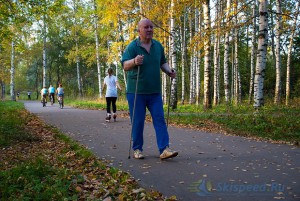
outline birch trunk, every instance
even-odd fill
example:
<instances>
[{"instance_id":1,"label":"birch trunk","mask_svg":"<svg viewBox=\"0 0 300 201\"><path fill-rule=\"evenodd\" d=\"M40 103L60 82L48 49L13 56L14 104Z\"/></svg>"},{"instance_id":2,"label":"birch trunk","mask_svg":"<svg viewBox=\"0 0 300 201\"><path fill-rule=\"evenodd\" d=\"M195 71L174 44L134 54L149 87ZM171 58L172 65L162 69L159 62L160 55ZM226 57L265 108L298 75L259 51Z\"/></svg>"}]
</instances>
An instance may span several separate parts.
<instances>
[{"instance_id":1,"label":"birch trunk","mask_svg":"<svg viewBox=\"0 0 300 201\"><path fill-rule=\"evenodd\" d=\"M44 14L43 21L43 86L41 87L46 87L46 63L47 65L46 56L46 23L45 16Z\"/></svg>"},{"instance_id":2,"label":"birch trunk","mask_svg":"<svg viewBox=\"0 0 300 201\"><path fill-rule=\"evenodd\" d=\"M211 43L210 34L211 30L210 13L210 5L209 7L210 2L209 0L205 0L203 4L204 19L204 23L205 35L206 35L204 39L204 98L203 102L204 108L205 109L211 108L210 82L211 82L210 76L211 72L211 66L210 47Z\"/></svg>"},{"instance_id":3,"label":"birch trunk","mask_svg":"<svg viewBox=\"0 0 300 201\"><path fill-rule=\"evenodd\" d=\"M11 67L10 74L11 72L10 88L10 93L11 99L12 101L16 101L15 90L15 84L14 80L15 68L14 62L15 58L15 53L14 48L15 46L14 41L12 41L11 46L12 50L11 48Z\"/></svg>"},{"instance_id":4,"label":"birch trunk","mask_svg":"<svg viewBox=\"0 0 300 201\"><path fill-rule=\"evenodd\" d=\"M190 98L189 102L190 104L194 104L195 102L195 80L194 75L195 75L194 71L195 67L194 49L194 45L192 41L193 37L193 32L192 19L193 17L192 12L190 7L190 16L189 20L190 34Z\"/></svg>"},{"instance_id":5,"label":"birch trunk","mask_svg":"<svg viewBox=\"0 0 300 201\"><path fill-rule=\"evenodd\" d=\"M251 71L250 78L249 97L249 103L251 103L253 91L254 75L255 60L256 54L256 14L257 16L256 7L257 1L255 0L253 4L252 11L252 29L253 29L252 33L252 37L251 44L252 42L251 56L250 73Z\"/></svg>"},{"instance_id":6,"label":"birch trunk","mask_svg":"<svg viewBox=\"0 0 300 201\"><path fill-rule=\"evenodd\" d=\"M228 27L225 34L224 57L224 85L225 97L225 101L227 104L230 100L230 92L229 87L230 89L229 78L229 36L230 30ZM226 13L226 19L225 23L228 25L230 14L231 0L227 0Z\"/></svg>"},{"instance_id":7,"label":"birch trunk","mask_svg":"<svg viewBox=\"0 0 300 201\"><path fill-rule=\"evenodd\" d=\"M177 69L176 57L175 42L175 21L173 11L174 13L174 0L172 0L171 3L171 14L170 25L171 39L170 43L171 55L171 60L172 62L171 67L176 73ZM170 80L171 88L170 96L171 100L171 107L172 109L176 109L177 107L177 77L174 78Z\"/></svg>"},{"instance_id":8,"label":"birch trunk","mask_svg":"<svg viewBox=\"0 0 300 201\"><path fill-rule=\"evenodd\" d=\"M263 92L264 86L264 78L265 74L266 58L268 42L268 14L267 10L268 2L267 0L259 0L260 4L259 5L259 24L258 45L258 50L256 66L254 84L254 106L255 108L259 108L264 105L264 96Z\"/></svg>"},{"instance_id":9,"label":"birch trunk","mask_svg":"<svg viewBox=\"0 0 300 201\"><path fill-rule=\"evenodd\" d=\"M274 27L274 21L273 14L271 11L270 16L270 23L272 23L268 26L272 27L270 31L271 32L270 37L271 42L272 58L272 63L271 67L275 69L276 69L276 54L275 45L275 41L274 37L275 35L273 27Z\"/></svg>"},{"instance_id":10,"label":"birch trunk","mask_svg":"<svg viewBox=\"0 0 300 201\"><path fill-rule=\"evenodd\" d=\"M280 42L282 23L282 17L281 4L281 0L276 0L276 20L276 36L275 34L276 40L276 48L275 52L276 56L276 78L275 95L274 102L275 104L279 104L281 99L281 65L280 46Z\"/></svg>"},{"instance_id":11,"label":"birch trunk","mask_svg":"<svg viewBox=\"0 0 300 201\"><path fill-rule=\"evenodd\" d=\"M83 97L82 88L81 80L80 71L80 62L78 52L79 52L78 47L78 42L77 42L78 40L76 39L76 62L77 78L78 89L80 97Z\"/></svg>"},{"instance_id":12,"label":"birch trunk","mask_svg":"<svg viewBox=\"0 0 300 201\"><path fill-rule=\"evenodd\" d=\"M237 29L238 23L238 12L237 10L238 6L238 2L239 1L235 0L235 26L234 30L235 34L234 41L235 45L235 49L234 58L235 56L234 63L235 63L234 68L234 103L236 105L238 105L239 101L239 95L240 97L239 90L239 84L240 86L239 79L239 66L238 49L238 27Z\"/></svg>"},{"instance_id":13,"label":"birch trunk","mask_svg":"<svg viewBox=\"0 0 300 201\"><path fill-rule=\"evenodd\" d=\"M143 9L142 4L143 6L142 1L143 0L139 0L140 16L142 20L143 18L143 14L144 16Z\"/></svg>"},{"instance_id":14,"label":"birch trunk","mask_svg":"<svg viewBox=\"0 0 300 201\"><path fill-rule=\"evenodd\" d=\"M196 101L196 105L199 105L200 103L200 52L196 50L196 46L195 45L194 52L196 60L195 65L195 84L196 86L195 91ZM201 32L201 24L199 10L200 9L196 8L195 15L195 35L199 36L199 35ZM198 40L196 45L198 46Z\"/></svg>"},{"instance_id":15,"label":"birch trunk","mask_svg":"<svg viewBox=\"0 0 300 201\"><path fill-rule=\"evenodd\" d=\"M77 77L77 81L78 89L80 97L83 97L82 86L80 72L80 64L79 55L78 40L78 36L79 38L77 31L77 21L76 17L77 7L76 2L78 1L76 0L73 1L74 5L74 17L75 33L75 41L76 53L75 51L76 57L75 55L76 63Z\"/></svg>"},{"instance_id":16,"label":"birch trunk","mask_svg":"<svg viewBox=\"0 0 300 201\"><path fill-rule=\"evenodd\" d=\"M290 67L291 61L291 56L293 44L293 40L295 35L295 32L297 24L297 20L299 12L299 7L300 1L298 1L298 3L296 7L296 13L298 13L294 16L294 20L292 28L291 36L289 45L288 50L287 62L286 83L286 97L285 104L288 105L289 105L290 95L290 73L291 65Z\"/></svg>"},{"instance_id":17,"label":"birch trunk","mask_svg":"<svg viewBox=\"0 0 300 201\"><path fill-rule=\"evenodd\" d=\"M186 52L186 37L185 33L186 25L186 7L184 10L183 21L183 25L182 32L181 37L182 35L182 45L181 52L182 50L181 59L181 68L182 84L181 102L182 106L184 104L185 96L185 74Z\"/></svg>"},{"instance_id":18,"label":"birch trunk","mask_svg":"<svg viewBox=\"0 0 300 201\"><path fill-rule=\"evenodd\" d=\"M93 4L94 10L94 22L95 34L96 56L97 69L98 77L99 96L99 98L102 98L102 86L101 69L100 62L99 49L99 45L98 28L98 19L97 10L96 1L94 0Z\"/></svg>"},{"instance_id":19,"label":"birch trunk","mask_svg":"<svg viewBox=\"0 0 300 201\"><path fill-rule=\"evenodd\" d=\"M219 103L219 79L220 75L219 55L219 19L220 11L219 7L219 3L217 3L216 8L217 9L216 12L217 16L216 17L217 21L215 27L214 47L214 59L213 57L214 63L214 92L213 101L213 105L218 105Z\"/></svg>"}]
</instances>

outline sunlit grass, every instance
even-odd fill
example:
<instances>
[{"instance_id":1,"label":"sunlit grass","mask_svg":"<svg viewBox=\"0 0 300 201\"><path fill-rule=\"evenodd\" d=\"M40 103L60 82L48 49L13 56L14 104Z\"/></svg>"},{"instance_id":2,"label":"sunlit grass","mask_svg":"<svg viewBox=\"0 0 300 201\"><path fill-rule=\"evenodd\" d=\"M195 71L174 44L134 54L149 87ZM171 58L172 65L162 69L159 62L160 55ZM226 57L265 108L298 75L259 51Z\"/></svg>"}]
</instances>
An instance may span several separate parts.
<instances>
[{"instance_id":1,"label":"sunlit grass","mask_svg":"<svg viewBox=\"0 0 300 201\"><path fill-rule=\"evenodd\" d=\"M28 141L36 139L24 129L25 124L28 117L24 107L22 103L13 101L3 101L1 102L0 103L0 147L8 146L18 141Z\"/></svg>"},{"instance_id":2,"label":"sunlit grass","mask_svg":"<svg viewBox=\"0 0 300 201\"><path fill-rule=\"evenodd\" d=\"M69 105L77 108L92 109L106 110L106 102L105 98L98 98L94 99L65 99L65 104L67 104ZM120 111L126 111L128 110L128 106L127 101L123 100L117 100L116 104L117 106L117 110Z\"/></svg>"},{"instance_id":3,"label":"sunlit grass","mask_svg":"<svg viewBox=\"0 0 300 201\"><path fill-rule=\"evenodd\" d=\"M35 159L37 160L27 162L23 164L9 170L0 172L0 197L4 200L65 200L63 199L72 200L77 200L77 196L69 194L71 186L71 181L68 177L68 171L61 170L52 166L42 159Z\"/></svg>"}]
</instances>

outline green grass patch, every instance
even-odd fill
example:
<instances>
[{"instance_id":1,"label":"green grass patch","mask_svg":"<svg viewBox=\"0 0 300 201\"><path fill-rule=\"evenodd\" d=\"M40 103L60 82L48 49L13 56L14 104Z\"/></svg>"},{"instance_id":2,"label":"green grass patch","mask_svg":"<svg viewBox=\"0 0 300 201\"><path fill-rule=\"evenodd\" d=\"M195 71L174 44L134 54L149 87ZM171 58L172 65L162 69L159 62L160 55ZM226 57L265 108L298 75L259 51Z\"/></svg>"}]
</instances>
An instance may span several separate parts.
<instances>
[{"instance_id":1,"label":"green grass patch","mask_svg":"<svg viewBox=\"0 0 300 201\"><path fill-rule=\"evenodd\" d=\"M17 141L31 141L37 139L34 137L29 133L24 130L25 124L28 117L28 115L25 110L23 103L12 101L4 101L0 102L0 147L3 147L8 146Z\"/></svg>"},{"instance_id":2,"label":"green grass patch","mask_svg":"<svg viewBox=\"0 0 300 201\"><path fill-rule=\"evenodd\" d=\"M21 165L9 170L0 172L0 195L1 199L6 200L77 200L76 195L69 195L70 190L71 186L71 182L68 178L68 170L60 169L54 167L50 165L42 159L37 159L35 160Z\"/></svg>"},{"instance_id":3,"label":"green grass patch","mask_svg":"<svg viewBox=\"0 0 300 201\"><path fill-rule=\"evenodd\" d=\"M188 125L193 125L199 127L205 127L205 120L209 120L219 124L229 132L238 135L252 137L257 137L270 140L290 142L291 143L299 144L300 140L300 108L281 106L268 105L257 111L252 107L248 105L241 105L237 107L231 106L219 105L210 110L198 110L197 112L189 113L182 113L182 107L170 115L170 121L174 123Z\"/></svg>"},{"instance_id":4,"label":"green grass patch","mask_svg":"<svg viewBox=\"0 0 300 201\"><path fill-rule=\"evenodd\" d=\"M88 99L65 99L65 104L78 108L89 109L95 109L106 110L106 103L104 98L102 99L92 99L94 100ZM117 111L124 111L128 110L128 106L127 101L121 100L117 100L116 104L117 106Z\"/></svg>"}]
</instances>

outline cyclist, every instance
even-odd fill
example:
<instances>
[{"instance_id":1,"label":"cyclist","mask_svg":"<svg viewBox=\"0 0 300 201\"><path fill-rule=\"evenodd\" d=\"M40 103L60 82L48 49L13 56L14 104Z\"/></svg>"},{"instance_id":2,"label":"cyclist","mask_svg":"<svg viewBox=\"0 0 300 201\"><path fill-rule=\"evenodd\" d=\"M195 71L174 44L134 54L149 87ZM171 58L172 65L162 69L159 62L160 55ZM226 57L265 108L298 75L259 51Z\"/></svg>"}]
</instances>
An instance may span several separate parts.
<instances>
[{"instance_id":1,"label":"cyclist","mask_svg":"<svg viewBox=\"0 0 300 201\"><path fill-rule=\"evenodd\" d=\"M63 98L64 94L64 90L61 83L60 85L59 83L59 87L56 89L56 93L57 95L58 100L59 102L60 98ZM63 106L63 101L62 104Z\"/></svg>"},{"instance_id":2,"label":"cyclist","mask_svg":"<svg viewBox=\"0 0 300 201\"><path fill-rule=\"evenodd\" d=\"M40 94L41 92L41 103L43 100L44 97L47 104L47 99L46 99L48 92L47 88L46 87L45 85L42 90L41 88Z\"/></svg>"},{"instance_id":3,"label":"cyclist","mask_svg":"<svg viewBox=\"0 0 300 201\"><path fill-rule=\"evenodd\" d=\"M55 103L55 97L54 99L55 89L51 84L48 90L49 90L49 96L50 100L52 96L53 103Z\"/></svg>"}]
</instances>

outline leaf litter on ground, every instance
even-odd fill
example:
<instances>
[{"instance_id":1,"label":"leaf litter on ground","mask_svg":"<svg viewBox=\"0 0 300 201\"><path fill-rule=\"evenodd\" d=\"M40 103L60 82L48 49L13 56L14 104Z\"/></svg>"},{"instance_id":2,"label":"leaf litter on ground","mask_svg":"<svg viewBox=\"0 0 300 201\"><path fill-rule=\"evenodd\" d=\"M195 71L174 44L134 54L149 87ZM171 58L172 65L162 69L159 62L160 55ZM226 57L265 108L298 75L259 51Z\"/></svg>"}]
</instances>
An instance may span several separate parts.
<instances>
[{"instance_id":1,"label":"leaf litter on ground","mask_svg":"<svg viewBox=\"0 0 300 201\"><path fill-rule=\"evenodd\" d=\"M147 190L140 187L135 179L131 175L116 168L109 166L106 161L101 160L97 158L86 149L58 131L57 129L47 125L37 117L24 110L22 116L27 119L24 130L34 136L34 140L17 142L7 147L0 148L0 172L9 171L23 164L39 159L44 161L51 167L59 169L67 172L67 178L71 184L67 190L69 195L74 195L77 200L170 200L168 201L177 200L176 196L166 197L159 192L151 189Z\"/></svg>"}]
</instances>

